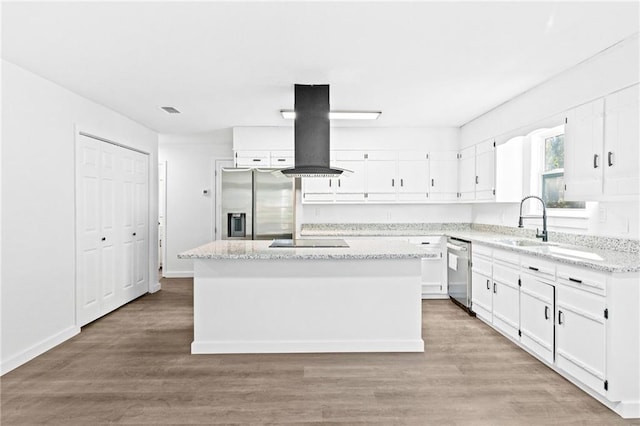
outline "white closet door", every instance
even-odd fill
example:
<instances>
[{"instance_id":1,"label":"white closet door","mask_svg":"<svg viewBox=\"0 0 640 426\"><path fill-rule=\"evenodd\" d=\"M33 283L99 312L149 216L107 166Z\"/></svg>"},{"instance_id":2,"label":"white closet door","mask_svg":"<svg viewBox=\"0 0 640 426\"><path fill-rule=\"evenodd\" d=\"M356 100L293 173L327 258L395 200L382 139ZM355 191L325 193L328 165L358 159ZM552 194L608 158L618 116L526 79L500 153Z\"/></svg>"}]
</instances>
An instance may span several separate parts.
<instances>
[{"instance_id":1,"label":"white closet door","mask_svg":"<svg viewBox=\"0 0 640 426\"><path fill-rule=\"evenodd\" d=\"M135 152L126 149L122 149L120 159L120 163L122 167L121 202L121 209L122 227L121 231L122 239L122 255L121 281L122 299L123 303L135 298L134 279L135 247L134 235L135 231L135 219L134 215L135 203L135 185L134 156Z\"/></svg>"},{"instance_id":2,"label":"white closet door","mask_svg":"<svg viewBox=\"0 0 640 426\"><path fill-rule=\"evenodd\" d=\"M102 311L110 312L121 304L116 295L116 288L118 284L118 271L120 266L119 251L119 234L115 231L118 227L116 213L118 209L118 201L116 192L117 186L116 181L118 174L116 169L117 159L117 146L101 143L100 186L99 190L100 206L101 268L101 287Z\"/></svg>"},{"instance_id":3,"label":"white closet door","mask_svg":"<svg viewBox=\"0 0 640 426\"><path fill-rule=\"evenodd\" d=\"M134 253L134 277L135 297L142 295L148 291L149 276L148 257L148 249L149 245L148 236L148 231L149 227L148 220L148 189L149 161L148 156L140 153L135 153L134 166L134 182L135 186L134 199L134 227L133 238L135 246Z\"/></svg>"},{"instance_id":4,"label":"white closet door","mask_svg":"<svg viewBox=\"0 0 640 426\"><path fill-rule=\"evenodd\" d=\"M101 231L99 210L100 206L100 161L101 157L99 141L81 136L78 141L76 160L77 178L76 183L77 253L76 257L77 265L77 282L79 283L76 294L77 314L78 325L83 325L99 317L101 310L100 286L101 264Z\"/></svg>"},{"instance_id":5,"label":"white closet door","mask_svg":"<svg viewBox=\"0 0 640 426\"><path fill-rule=\"evenodd\" d=\"M148 288L148 186L149 167L147 155L88 137L78 135L76 169L77 265L77 324L82 326L147 292Z\"/></svg>"}]
</instances>

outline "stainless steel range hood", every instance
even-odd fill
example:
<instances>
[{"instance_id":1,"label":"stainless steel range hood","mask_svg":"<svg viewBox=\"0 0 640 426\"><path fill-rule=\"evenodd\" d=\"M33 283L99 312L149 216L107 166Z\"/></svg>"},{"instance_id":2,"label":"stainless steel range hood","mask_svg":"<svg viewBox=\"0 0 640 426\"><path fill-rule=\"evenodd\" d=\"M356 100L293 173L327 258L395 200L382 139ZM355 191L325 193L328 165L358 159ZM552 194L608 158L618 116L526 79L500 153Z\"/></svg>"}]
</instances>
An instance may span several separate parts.
<instances>
[{"instance_id":1,"label":"stainless steel range hood","mask_svg":"<svg viewBox=\"0 0 640 426\"><path fill-rule=\"evenodd\" d=\"M294 106L296 116L294 126L294 146L295 168L282 170L283 174L288 177L339 177L344 170L330 168L330 150L329 85L296 85Z\"/></svg>"}]
</instances>

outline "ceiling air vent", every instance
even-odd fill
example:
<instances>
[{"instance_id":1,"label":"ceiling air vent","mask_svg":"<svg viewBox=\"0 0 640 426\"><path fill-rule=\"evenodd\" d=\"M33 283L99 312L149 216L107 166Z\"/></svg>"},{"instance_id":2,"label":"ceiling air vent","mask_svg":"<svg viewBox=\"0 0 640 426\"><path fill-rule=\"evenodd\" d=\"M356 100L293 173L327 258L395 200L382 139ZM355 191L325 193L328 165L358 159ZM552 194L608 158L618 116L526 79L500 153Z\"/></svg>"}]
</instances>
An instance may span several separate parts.
<instances>
[{"instance_id":1,"label":"ceiling air vent","mask_svg":"<svg viewBox=\"0 0 640 426\"><path fill-rule=\"evenodd\" d=\"M161 107L161 109L168 113L173 114L179 114L180 112L180 111L173 107L169 106L165 106Z\"/></svg>"}]
</instances>

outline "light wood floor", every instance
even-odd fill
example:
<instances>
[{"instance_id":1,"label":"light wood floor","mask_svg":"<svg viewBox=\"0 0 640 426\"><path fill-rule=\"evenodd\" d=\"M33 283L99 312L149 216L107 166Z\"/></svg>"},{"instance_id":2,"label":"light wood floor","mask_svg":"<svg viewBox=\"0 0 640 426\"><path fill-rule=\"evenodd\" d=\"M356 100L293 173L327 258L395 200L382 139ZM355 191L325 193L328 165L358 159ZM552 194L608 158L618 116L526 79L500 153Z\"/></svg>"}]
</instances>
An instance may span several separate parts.
<instances>
[{"instance_id":1,"label":"light wood floor","mask_svg":"<svg viewBox=\"0 0 640 426\"><path fill-rule=\"evenodd\" d=\"M69 425L126 424L274 424L291 423L459 425L582 424L595 425L640 424L636 421L625 421L476 319L468 316L449 301L423 301L423 337L426 343L425 354L333 354L191 355L192 325L192 283L190 279L164 279L162 292L142 297L84 328L81 334L4 376L1 381L1 425L30 425L43 423Z\"/></svg>"}]
</instances>

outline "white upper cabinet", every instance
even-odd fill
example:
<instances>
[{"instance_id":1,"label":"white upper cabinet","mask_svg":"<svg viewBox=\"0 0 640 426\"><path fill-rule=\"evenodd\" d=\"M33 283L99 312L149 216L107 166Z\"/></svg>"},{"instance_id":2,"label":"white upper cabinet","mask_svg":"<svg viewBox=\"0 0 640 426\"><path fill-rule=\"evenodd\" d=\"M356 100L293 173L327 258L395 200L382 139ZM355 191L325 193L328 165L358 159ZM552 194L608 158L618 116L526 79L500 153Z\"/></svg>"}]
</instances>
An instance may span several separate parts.
<instances>
[{"instance_id":1,"label":"white upper cabinet","mask_svg":"<svg viewBox=\"0 0 640 426\"><path fill-rule=\"evenodd\" d=\"M460 151L458 165L459 187L460 200L465 201L475 200L476 180L476 146L470 146Z\"/></svg>"},{"instance_id":2,"label":"white upper cabinet","mask_svg":"<svg viewBox=\"0 0 640 426\"><path fill-rule=\"evenodd\" d=\"M397 163L398 153L395 151L373 151L367 153L366 168L366 191L368 201L395 201L397 196L397 191L400 184L397 174Z\"/></svg>"},{"instance_id":3,"label":"white upper cabinet","mask_svg":"<svg viewBox=\"0 0 640 426\"><path fill-rule=\"evenodd\" d=\"M398 171L399 182L398 193L398 199L401 201L427 201L429 198L430 179L429 155L427 152L407 151L399 152Z\"/></svg>"},{"instance_id":4,"label":"white upper cabinet","mask_svg":"<svg viewBox=\"0 0 640 426\"><path fill-rule=\"evenodd\" d=\"M637 197L640 193L640 170L638 160L640 154L639 109L640 96L638 84L575 108L567 112L565 132L565 181L566 185L565 198L569 200L584 201L615 199L624 196Z\"/></svg>"},{"instance_id":5,"label":"white upper cabinet","mask_svg":"<svg viewBox=\"0 0 640 426\"><path fill-rule=\"evenodd\" d=\"M458 160L456 151L443 151L439 152L430 152L430 178L429 182L430 186L429 199L432 201L453 201L457 200L458 184Z\"/></svg>"},{"instance_id":6,"label":"white upper cabinet","mask_svg":"<svg viewBox=\"0 0 640 426\"><path fill-rule=\"evenodd\" d=\"M604 127L604 99L599 99L568 111L565 126L565 173L564 178L566 187L565 194L565 199L570 200L581 201L597 199L602 192L602 179Z\"/></svg>"},{"instance_id":7,"label":"white upper cabinet","mask_svg":"<svg viewBox=\"0 0 640 426\"><path fill-rule=\"evenodd\" d=\"M494 140L489 140L476 145L475 170L476 171L475 180L475 200L494 200L495 178L495 144ZM522 173L521 169L518 173Z\"/></svg>"},{"instance_id":8,"label":"white upper cabinet","mask_svg":"<svg viewBox=\"0 0 640 426\"><path fill-rule=\"evenodd\" d=\"M350 171L352 173L346 172L340 177L335 180L337 184L336 190L336 201L361 201L365 199L365 153L361 151L338 151L336 154L336 159L335 163L336 167Z\"/></svg>"},{"instance_id":9,"label":"white upper cabinet","mask_svg":"<svg viewBox=\"0 0 640 426\"><path fill-rule=\"evenodd\" d=\"M639 109L640 96L638 84L615 93L605 98L604 149L603 167L604 171L604 193L609 196L628 195L638 195L640 191L640 167L638 167L638 160L640 156Z\"/></svg>"}]
</instances>

